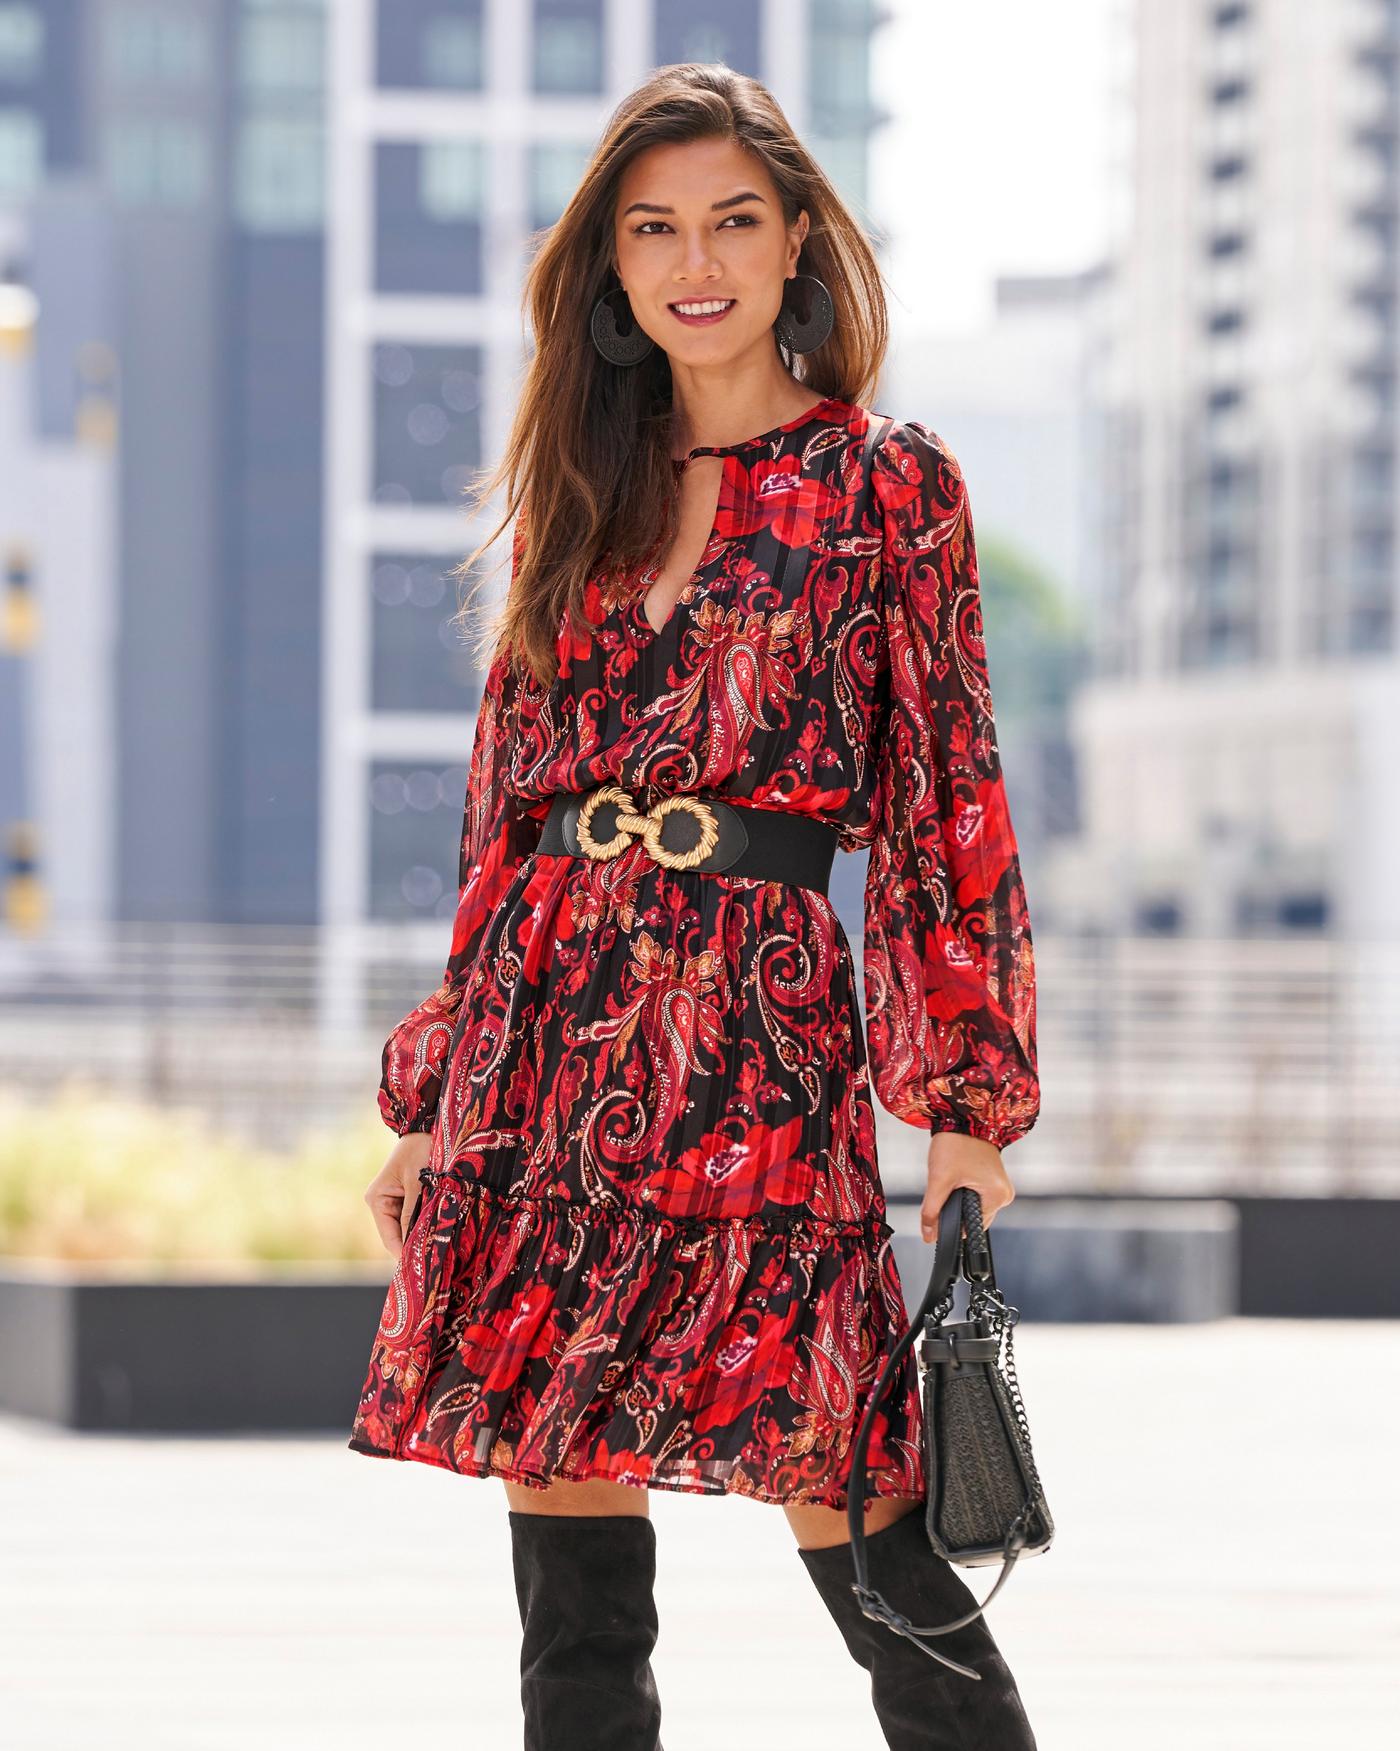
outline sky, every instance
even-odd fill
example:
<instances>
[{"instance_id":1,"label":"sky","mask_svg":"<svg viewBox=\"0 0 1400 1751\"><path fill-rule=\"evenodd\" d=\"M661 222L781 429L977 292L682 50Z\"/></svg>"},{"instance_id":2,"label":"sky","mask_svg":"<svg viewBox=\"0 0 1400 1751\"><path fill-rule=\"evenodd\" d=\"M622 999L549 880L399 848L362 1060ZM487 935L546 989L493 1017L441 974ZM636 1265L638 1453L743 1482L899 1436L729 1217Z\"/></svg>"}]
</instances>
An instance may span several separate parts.
<instances>
[{"instance_id":1,"label":"sky","mask_svg":"<svg viewBox=\"0 0 1400 1751\"><path fill-rule=\"evenodd\" d=\"M893 324L906 332L942 336L981 330L992 317L993 280L998 273L1067 272L1101 258L1121 221L1121 176L1126 159L1124 82L1127 76L1123 0L883 0L892 20L875 37L873 76L875 102L893 117L873 138L871 161L871 215L893 234L885 262Z\"/></svg>"}]
</instances>

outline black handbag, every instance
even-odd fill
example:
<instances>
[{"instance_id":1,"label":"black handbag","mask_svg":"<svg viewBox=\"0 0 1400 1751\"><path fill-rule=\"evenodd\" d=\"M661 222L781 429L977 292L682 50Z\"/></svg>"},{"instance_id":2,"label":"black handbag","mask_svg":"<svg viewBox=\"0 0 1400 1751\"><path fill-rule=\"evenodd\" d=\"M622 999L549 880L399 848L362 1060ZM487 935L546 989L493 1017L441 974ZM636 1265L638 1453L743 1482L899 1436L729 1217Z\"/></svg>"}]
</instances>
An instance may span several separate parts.
<instances>
[{"instance_id":1,"label":"black handbag","mask_svg":"<svg viewBox=\"0 0 1400 1751\"><path fill-rule=\"evenodd\" d=\"M872 1392L853 1446L848 1515L855 1576L852 1586L864 1614L913 1641L940 1662L975 1679L980 1674L921 1642L920 1637L946 1634L976 1619L999 1590L1019 1558L1049 1550L1054 1528L1031 1452L1029 1432L1015 1371L1011 1332L1020 1316L997 1289L989 1237L983 1225L980 1196L970 1187L956 1188L941 1209L930 1283L907 1331L891 1353ZM968 1614L938 1626L914 1626L869 1585L864 1524L868 1445L877 1404L921 1329L923 1453L926 1483L925 1527L932 1551L940 1558L967 1568L1002 1562L1002 1571L984 1600ZM947 1323L959 1267L970 1286L966 1320Z\"/></svg>"}]
</instances>

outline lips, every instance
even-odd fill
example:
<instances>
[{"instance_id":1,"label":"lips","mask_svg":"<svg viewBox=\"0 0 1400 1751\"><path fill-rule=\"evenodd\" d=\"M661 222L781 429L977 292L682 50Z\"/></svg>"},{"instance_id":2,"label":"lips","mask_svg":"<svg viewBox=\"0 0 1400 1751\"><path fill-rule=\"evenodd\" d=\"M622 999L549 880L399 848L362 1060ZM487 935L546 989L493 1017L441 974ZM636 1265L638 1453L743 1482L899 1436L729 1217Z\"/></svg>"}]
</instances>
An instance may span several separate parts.
<instances>
[{"instance_id":1,"label":"lips","mask_svg":"<svg viewBox=\"0 0 1400 1751\"><path fill-rule=\"evenodd\" d=\"M697 299L672 302L668 304L668 309L677 320L688 326L708 326L723 320L736 303L734 299L723 300L723 308L699 314L687 314L678 307L679 303L711 304L720 303L719 299Z\"/></svg>"}]
</instances>

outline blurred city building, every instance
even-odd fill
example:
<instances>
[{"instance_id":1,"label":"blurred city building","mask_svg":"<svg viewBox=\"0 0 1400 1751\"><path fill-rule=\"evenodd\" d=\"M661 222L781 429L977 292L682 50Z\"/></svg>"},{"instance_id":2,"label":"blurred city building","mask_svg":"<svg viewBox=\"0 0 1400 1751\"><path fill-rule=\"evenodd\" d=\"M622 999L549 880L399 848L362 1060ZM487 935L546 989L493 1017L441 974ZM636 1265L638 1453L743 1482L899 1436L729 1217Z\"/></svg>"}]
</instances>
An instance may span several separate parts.
<instances>
[{"instance_id":1,"label":"blurred city building","mask_svg":"<svg viewBox=\"0 0 1400 1751\"><path fill-rule=\"evenodd\" d=\"M1058 930L1052 876L1058 849L1079 830L1078 780L1070 730L1070 702L1084 666L1098 559L1093 543L1104 427L1096 388L1101 373L1108 267L1101 262L1074 274L998 276L992 318L983 330L948 338L900 326L892 348L886 402L890 410L924 420L950 445L966 477L977 542L989 665L1009 801L1037 930Z\"/></svg>"},{"instance_id":2,"label":"blurred city building","mask_svg":"<svg viewBox=\"0 0 1400 1751\"><path fill-rule=\"evenodd\" d=\"M1400 743L1400 654L1396 638L1397 259L1400 9L1392 0L1352 0L1321 7L1297 0L1164 6L1138 0L1132 221L1104 303L1101 503L1091 545L1100 554L1093 595L1094 677L1075 702L1074 731L1082 783L1084 838L1057 866L1053 906L1065 928L1179 935L1394 941L1400 921L1400 810L1393 752Z\"/></svg>"},{"instance_id":3,"label":"blurred city building","mask_svg":"<svg viewBox=\"0 0 1400 1751\"><path fill-rule=\"evenodd\" d=\"M0 278L32 295L31 337L22 371L9 370L6 454L24 458L19 535L40 613L23 738L38 870L58 919L292 922L315 917L319 853L323 308L324 18L319 0L6 0L0 7Z\"/></svg>"}]
</instances>

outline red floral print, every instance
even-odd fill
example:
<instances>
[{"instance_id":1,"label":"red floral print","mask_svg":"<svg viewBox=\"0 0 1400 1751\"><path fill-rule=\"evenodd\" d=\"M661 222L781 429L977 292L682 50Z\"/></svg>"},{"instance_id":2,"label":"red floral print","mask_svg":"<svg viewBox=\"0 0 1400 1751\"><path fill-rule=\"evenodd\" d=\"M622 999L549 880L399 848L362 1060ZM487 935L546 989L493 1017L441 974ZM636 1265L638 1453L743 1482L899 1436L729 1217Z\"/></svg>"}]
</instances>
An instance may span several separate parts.
<instances>
[{"instance_id":1,"label":"red floral print","mask_svg":"<svg viewBox=\"0 0 1400 1751\"><path fill-rule=\"evenodd\" d=\"M611 1478L637 1485L846 1507L850 1444L881 1366L908 1324L876 1158L873 1099L922 1130L957 1130L1005 1146L1030 1130L1038 1111L1032 936L997 752L967 490L954 456L934 433L830 397L768 433L725 448L715 522L697 569L659 632L642 609L650 570L617 592L589 583L585 636L560 625L558 676L543 689L496 654L474 732L450 953L440 987L400 1022L384 1045L379 1105L390 1128L432 1132L421 1195L388 1291L349 1445L359 1451L544 1486L553 1478ZM827 897L803 886L658 866L638 841L607 863L540 853L538 833L554 792L618 782L642 809L670 794L710 788L751 807L803 812L833 824L843 851L865 851L863 1032L850 945ZM867 1490L875 1496L923 1494L917 1364L912 1351L874 1421Z\"/></svg>"}]
</instances>

